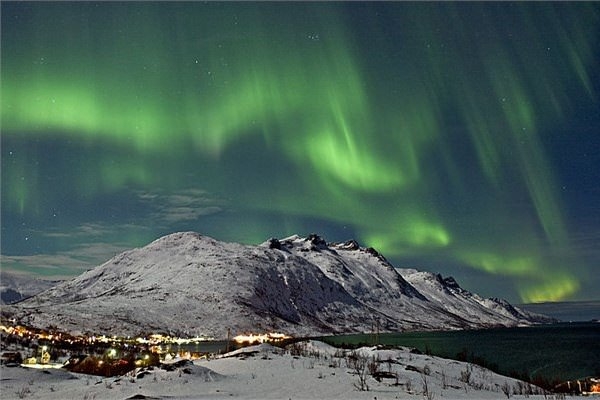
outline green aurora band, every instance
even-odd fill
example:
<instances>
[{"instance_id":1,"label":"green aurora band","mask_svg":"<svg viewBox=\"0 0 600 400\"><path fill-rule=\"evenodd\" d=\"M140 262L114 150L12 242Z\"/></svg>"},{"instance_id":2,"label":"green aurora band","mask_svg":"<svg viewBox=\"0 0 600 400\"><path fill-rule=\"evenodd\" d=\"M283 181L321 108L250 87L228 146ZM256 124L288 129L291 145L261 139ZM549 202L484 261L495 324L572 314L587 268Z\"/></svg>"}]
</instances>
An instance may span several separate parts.
<instances>
[{"instance_id":1,"label":"green aurora band","mask_svg":"<svg viewBox=\"0 0 600 400\"><path fill-rule=\"evenodd\" d=\"M18 10L19 21L10 20L3 1L2 52L2 143L22 143L12 159L2 163L2 213L33 216L43 213L45 201L57 195L43 178L45 171L33 161L49 157L40 143L74 143L84 149L79 156L54 158L55 168L65 170L65 190L82 202L130 188L200 188L226 196L234 209L315 218L351 226L361 241L398 260L429 254L512 280L523 302L552 301L571 298L578 292L586 269L571 248L564 207L546 144L551 127L563 125L575 107L574 92L592 102L597 101L593 81L600 24L600 8L594 3L395 3L389 4L335 3L30 3ZM273 177L251 175L253 159ZM246 228L261 241L273 233L260 228ZM193 179L183 176L191 164L197 167ZM96 146L113 150L95 153L90 150ZM246 148L244 161L234 157Z\"/></svg>"}]
</instances>

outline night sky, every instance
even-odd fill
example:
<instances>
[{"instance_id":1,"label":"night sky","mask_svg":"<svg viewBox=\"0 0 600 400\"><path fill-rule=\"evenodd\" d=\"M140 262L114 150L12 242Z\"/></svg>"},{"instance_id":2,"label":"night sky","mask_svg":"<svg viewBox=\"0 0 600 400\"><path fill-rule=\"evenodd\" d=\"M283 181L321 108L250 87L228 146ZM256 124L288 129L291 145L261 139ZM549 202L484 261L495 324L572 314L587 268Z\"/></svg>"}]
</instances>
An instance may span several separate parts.
<instances>
[{"instance_id":1,"label":"night sky","mask_svg":"<svg viewBox=\"0 0 600 400\"><path fill-rule=\"evenodd\" d=\"M1 230L2 268L50 278L72 277L131 247L138 247L168 233L190 229L220 240L257 244L271 237L316 233L331 241L358 240L362 245L375 247L396 266L417 268L454 276L467 290L516 302L600 299L600 15L599 2L462 3L293 3L1 2L1 28Z\"/></svg>"}]
</instances>

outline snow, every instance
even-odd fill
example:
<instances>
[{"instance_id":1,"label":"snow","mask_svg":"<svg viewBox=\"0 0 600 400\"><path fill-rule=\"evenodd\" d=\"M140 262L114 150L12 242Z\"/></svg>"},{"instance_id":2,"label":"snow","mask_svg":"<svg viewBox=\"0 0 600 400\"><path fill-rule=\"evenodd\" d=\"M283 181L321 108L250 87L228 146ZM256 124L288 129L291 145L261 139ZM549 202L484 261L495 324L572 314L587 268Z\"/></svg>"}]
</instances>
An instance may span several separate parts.
<instances>
[{"instance_id":1,"label":"snow","mask_svg":"<svg viewBox=\"0 0 600 400\"><path fill-rule=\"evenodd\" d=\"M140 398L205 399L231 398L244 399L415 399L506 399L502 387L510 388L512 399L543 399L543 395L512 394L514 390L528 388L525 383L496 374L486 369L466 363L413 353L407 348L390 349L364 348L356 350L356 354L364 354L367 360L389 376L378 381L368 374L365 381L369 391L360 391L357 371L348 364L353 352L334 348L318 341L307 341L288 346L287 351L265 344L245 348L216 359L205 359L181 363L175 368L134 371L126 376L107 378L71 373L61 370L40 370L0 367L0 389L3 399L119 399Z\"/></svg>"},{"instance_id":2,"label":"snow","mask_svg":"<svg viewBox=\"0 0 600 400\"><path fill-rule=\"evenodd\" d=\"M296 235L278 241L276 247L271 240L257 246L221 242L193 232L180 232L163 237L142 248L130 250L85 273L15 305L3 307L3 314L15 316L21 324L40 328L57 327L64 331L123 336L143 336L154 332L183 337L199 336L225 338L229 328L232 334L278 332L296 336L316 336L327 334L368 332L378 325L381 331L460 329L526 325L549 320L514 308L504 301L482 298L460 288L453 279L444 279L433 273L396 269L374 250L363 248L353 241L331 245L315 234L303 239Z\"/></svg>"}]
</instances>

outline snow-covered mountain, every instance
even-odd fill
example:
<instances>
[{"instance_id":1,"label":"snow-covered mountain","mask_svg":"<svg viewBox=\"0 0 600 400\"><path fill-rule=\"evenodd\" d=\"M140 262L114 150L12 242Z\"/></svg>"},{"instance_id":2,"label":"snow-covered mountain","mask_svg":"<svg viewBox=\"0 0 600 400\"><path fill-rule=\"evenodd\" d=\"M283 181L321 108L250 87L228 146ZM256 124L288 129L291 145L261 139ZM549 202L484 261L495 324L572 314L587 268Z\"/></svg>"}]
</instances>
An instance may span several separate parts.
<instances>
[{"instance_id":1,"label":"snow-covered mountain","mask_svg":"<svg viewBox=\"0 0 600 400\"><path fill-rule=\"evenodd\" d=\"M382 331L452 329L523 325L549 321L543 317L518 309L503 301L482 298L460 288L454 279L416 270L397 270L372 248L362 248L354 241L328 244L316 234L305 238L294 236L282 240L271 239L261 245L253 246L222 242L196 233L186 232L165 236L142 248L126 251L102 265L31 298L3 310L27 325L43 328L53 326L65 331L113 335L135 335L155 332L181 336L204 335L222 339L230 328L232 333L278 331L297 336L371 331L375 325Z\"/></svg>"},{"instance_id":2,"label":"snow-covered mountain","mask_svg":"<svg viewBox=\"0 0 600 400\"><path fill-rule=\"evenodd\" d=\"M14 273L2 270L0 273L0 304L11 304L32 296L50 288L61 282L57 280L50 280L40 279L21 274Z\"/></svg>"}]
</instances>

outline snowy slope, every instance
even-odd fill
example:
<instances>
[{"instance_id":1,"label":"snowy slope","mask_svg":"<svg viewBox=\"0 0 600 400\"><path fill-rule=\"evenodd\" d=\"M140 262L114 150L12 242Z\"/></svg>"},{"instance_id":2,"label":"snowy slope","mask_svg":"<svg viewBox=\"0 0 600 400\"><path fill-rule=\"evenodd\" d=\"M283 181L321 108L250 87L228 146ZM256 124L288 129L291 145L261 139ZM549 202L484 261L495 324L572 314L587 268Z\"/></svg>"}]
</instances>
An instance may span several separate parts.
<instances>
[{"instance_id":1,"label":"snowy slope","mask_svg":"<svg viewBox=\"0 0 600 400\"><path fill-rule=\"evenodd\" d=\"M414 287L429 300L436 302L447 312L459 316L463 316L470 321L479 321L491 324L496 320L502 325L501 319L506 318L527 321L548 322L546 318L540 316L515 307L504 300L495 298L491 299L481 297L461 288L452 277L444 278L438 274L410 269L398 269L399 273Z\"/></svg>"},{"instance_id":2,"label":"snowy slope","mask_svg":"<svg viewBox=\"0 0 600 400\"><path fill-rule=\"evenodd\" d=\"M64 370L40 370L0 366L0 390L3 399L117 399L216 399L225 398L248 399L358 399L362 400L383 399L506 399L545 399L554 397L543 393L540 388L503 376L475 365L414 353L406 348L391 349L361 348L355 352L333 348L321 342L309 341L296 344L284 350L265 345L248 347L216 359L191 361L175 369L158 368L134 371L126 376L105 378L68 372ZM369 391L359 391L359 376L351 361L354 355L365 355L381 374L378 380L370 373L366 374L364 381ZM570 395L568 399L584 399Z\"/></svg>"},{"instance_id":3,"label":"snowy slope","mask_svg":"<svg viewBox=\"0 0 600 400\"><path fill-rule=\"evenodd\" d=\"M280 240L272 239L258 246L224 243L196 233L186 232L165 236L142 248L124 252L100 266L21 303L2 310L15 316L24 324L43 328L50 326L77 333L86 332L111 335L136 335L157 332L180 336L194 336L199 335L224 338L229 327L232 333L278 331L297 336L371 331L376 324L383 331L472 328L500 325L512 326L534 322L535 318L504 303L484 299L463 290L452 280L437 279L434 274L412 272L408 281L375 250L362 248L352 241L339 244L328 244L316 235L303 238L296 236Z\"/></svg>"}]
</instances>

